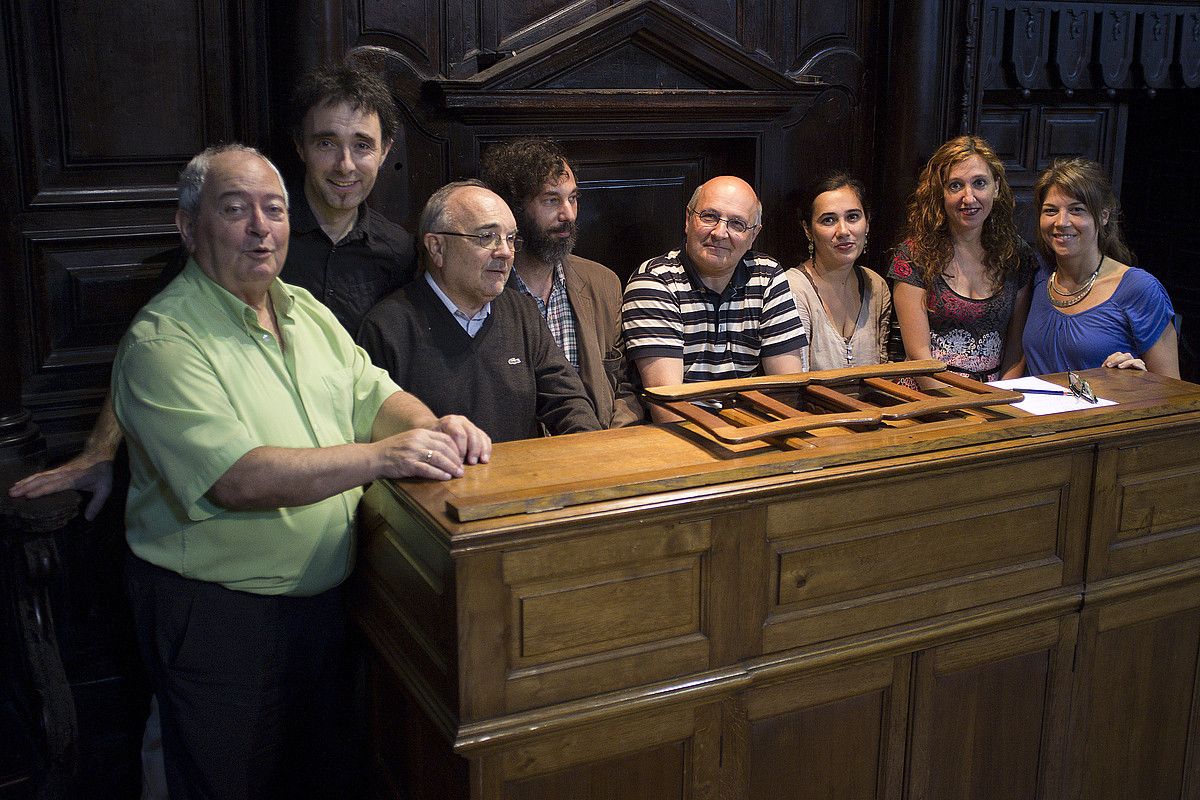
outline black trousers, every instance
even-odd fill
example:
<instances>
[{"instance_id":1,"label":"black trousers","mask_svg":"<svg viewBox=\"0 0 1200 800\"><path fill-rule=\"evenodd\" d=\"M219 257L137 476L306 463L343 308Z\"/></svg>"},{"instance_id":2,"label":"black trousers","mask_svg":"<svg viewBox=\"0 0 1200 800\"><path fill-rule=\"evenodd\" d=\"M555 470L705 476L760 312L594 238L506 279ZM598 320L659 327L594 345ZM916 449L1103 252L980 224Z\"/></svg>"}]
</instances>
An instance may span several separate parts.
<instances>
[{"instance_id":1,"label":"black trousers","mask_svg":"<svg viewBox=\"0 0 1200 800\"><path fill-rule=\"evenodd\" d=\"M267 596L234 591L213 583L189 579L129 555L126 576L141 651L159 700L166 775L172 800L347 797L349 763L346 702L345 614L339 588L311 597Z\"/></svg>"}]
</instances>

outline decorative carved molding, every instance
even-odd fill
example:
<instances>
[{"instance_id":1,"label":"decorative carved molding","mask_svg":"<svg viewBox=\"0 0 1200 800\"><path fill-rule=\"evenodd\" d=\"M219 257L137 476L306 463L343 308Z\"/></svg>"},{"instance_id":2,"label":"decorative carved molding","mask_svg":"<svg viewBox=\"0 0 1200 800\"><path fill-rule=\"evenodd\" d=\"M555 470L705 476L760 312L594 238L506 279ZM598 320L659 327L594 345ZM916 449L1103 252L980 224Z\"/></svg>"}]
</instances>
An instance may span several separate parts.
<instances>
[{"instance_id":1,"label":"decorative carved molding","mask_svg":"<svg viewBox=\"0 0 1200 800\"><path fill-rule=\"evenodd\" d=\"M1054 10L1054 25L1055 31L1053 61L1054 71L1060 83L1072 90L1086 88L1090 80L1089 69L1091 61L1093 37L1093 10L1087 7L1077 6L1069 6Z\"/></svg>"},{"instance_id":2,"label":"decorative carved molding","mask_svg":"<svg viewBox=\"0 0 1200 800\"><path fill-rule=\"evenodd\" d=\"M1142 79L1149 88L1168 88L1171 84L1171 67L1175 49L1174 45L1176 16L1171 9L1160 10L1151 8L1143 11L1139 16L1140 33L1138 37L1139 65Z\"/></svg>"},{"instance_id":3,"label":"decorative carved molding","mask_svg":"<svg viewBox=\"0 0 1200 800\"><path fill-rule=\"evenodd\" d=\"M831 46L820 51L809 58L798 70L788 73L788 77L798 81L803 81L812 77L817 77L827 84L844 87L856 98L863 89L865 66L859 54L848 46Z\"/></svg>"},{"instance_id":4,"label":"decorative carved molding","mask_svg":"<svg viewBox=\"0 0 1200 800\"><path fill-rule=\"evenodd\" d=\"M1185 87L1194 88L1200 87L1200 9L1192 9L1182 13L1181 18L1179 48L1179 56L1175 64L1179 80Z\"/></svg>"},{"instance_id":5,"label":"decorative carved molding","mask_svg":"<svg viewBox=\"0 0 1200 800\"><path fill-rule=\"evenodd\" d=\"M986 0L981 21L972 18L964 40L967 46L964 64L969 70L974 53L972 37L978 33L983 40L980 90L1008 89L1031 90L1060 87L1071 93L1082 90L1153 89L1200 86L1200 13L1195 6L1169 5L1134 5L1118 2L1033 2L1029 0ZM1007 74L990 61L999 48Z\"/></svg>"},{"instance_id":6,"label":"decorative carved molding","mask_svg":"<svg viewBox=\"0 0 1200 800\"><path fill-rule=\"evenodd\" d=\"M1026 3L1017 6L1015 10L1010 58L1013 66L1016 83L1023 89L1040 88L1045 85L1045 74L1046 58L1049 47L1049 9L1044 6Z\"/></svg>"},{"instance_id":7,"label":"decorative carved molding","mask_svg":"<svg viewBox=\"0 0 1200 800\"><path fill-rule=\"evenodd\" d=\"M1101 13L1100 36L1098 54L1101 77L1104 85L1110 88L1124 88L1129 82L1129 74L1134 55L1134 18L1131 10L1114 7L1105 7Z\"/></svg>"},{"instance_id":8,"label":"decorative carved molding","mask_svg":"<svg viewBox=\"0 0 1200 800\"><path fill-rule=\"evenodd\" d=\"M807 103L824 86L819 77L805 75L785 76L755 60L655 0L633 0L594 15L585 23L537 44L465 80L436 79L426 84L426 99L468 123L494 123L501 112L519 113L524 123L541 117L561 121L605 114L605 119L672 120L687 112L700 112L712 117L742 120L771 120Z\"/></svg>"},{"instance_id":9,"label":"decorative carved molding","mask_svg":"<svg viewBox=\"0 0 1200 800\"><path fill-rule=\"evenodd\" d=\"M963 92L961 102L960 131L970 131L974 108L973 99L976 91L978 66L980 61L980 0L969 0L966 19L966 32L963 49L963 76L962 80ZM985 73L992 69L995 62L989 59L984 68ZM995 20L997 15L993 15L991 23L996 25Z\"/></svg>"}]
</instances>

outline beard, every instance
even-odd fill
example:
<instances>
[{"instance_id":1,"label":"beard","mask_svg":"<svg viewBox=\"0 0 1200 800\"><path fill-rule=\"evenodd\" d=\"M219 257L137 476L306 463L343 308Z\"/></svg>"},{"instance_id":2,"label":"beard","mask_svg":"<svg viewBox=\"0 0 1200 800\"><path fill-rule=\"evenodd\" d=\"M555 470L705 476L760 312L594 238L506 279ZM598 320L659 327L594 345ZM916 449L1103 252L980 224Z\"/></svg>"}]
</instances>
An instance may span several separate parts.
<instances>
[{"instance_id":1,"label":"beard","mask_svg":"<svg viewBox=\"0 0 1200 800\"><path fill-rule=\"evenodd\" d=\"M548 228L540 229L530 220L523 213L518 221L524 243L524 249L537 260L549 264L557 264L572 252L577 242L578 232L576 221L572 221ZM569 236L563 237L556 235L567 231Z\"/></svg>"}]
</instances>

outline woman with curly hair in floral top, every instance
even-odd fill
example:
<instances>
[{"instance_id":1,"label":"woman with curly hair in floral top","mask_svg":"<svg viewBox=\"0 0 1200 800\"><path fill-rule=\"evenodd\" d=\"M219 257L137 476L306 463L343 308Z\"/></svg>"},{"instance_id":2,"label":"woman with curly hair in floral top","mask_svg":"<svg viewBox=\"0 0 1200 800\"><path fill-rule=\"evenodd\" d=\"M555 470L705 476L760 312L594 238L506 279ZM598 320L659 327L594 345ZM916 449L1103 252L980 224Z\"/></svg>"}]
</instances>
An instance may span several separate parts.
<instances>
[{"instance_id":1,"label":"woman with curly hair in floral top","mask_svg":"<svg viewBox=\"0 0 1200 800\"><path fill-rule=\"evenodd\" d=\"M1036 264L1032 249L1017 235L1013 221L1015 202L1001 162L987 142L976 136L959 136L940 146L920 173L917 187L908 203L906 239L896 250L888 276L894 279L893 300L908 360L936 358L963 375L982 381L1021 376L1024 366L1020 338L1030 303L1030 280Z\"/></svg>"}]
</instances>

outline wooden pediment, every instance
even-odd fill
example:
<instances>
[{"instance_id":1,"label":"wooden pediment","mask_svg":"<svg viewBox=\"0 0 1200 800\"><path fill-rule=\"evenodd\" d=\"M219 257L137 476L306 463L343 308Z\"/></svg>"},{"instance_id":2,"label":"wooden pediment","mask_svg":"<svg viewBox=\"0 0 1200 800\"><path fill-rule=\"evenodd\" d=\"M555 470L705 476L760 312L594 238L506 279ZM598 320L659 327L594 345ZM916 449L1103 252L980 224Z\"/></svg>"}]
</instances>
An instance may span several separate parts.
<instances>
[{"instance_id":1,"label":"wooden pediment","mask_svg":"<svg viewBox=\"0 0 1200 800\"><path fill-rule=\"evenodd\" d=\"M719 114L723 108L744 117L751 97L761 119L779 116L825 88L819 79L802 76L792 79L753 59L725 39L693 23L658 0L632 0L590 17L586 22L515 53L467 79L440 79L429 82L430 98L460 115L471 116L473 111L493 115L500 109L533 113L550 105L560 112L572 108L594 112L640 106L644 112L666 114L698 109Z\"/></svg>"}]
</instances>

